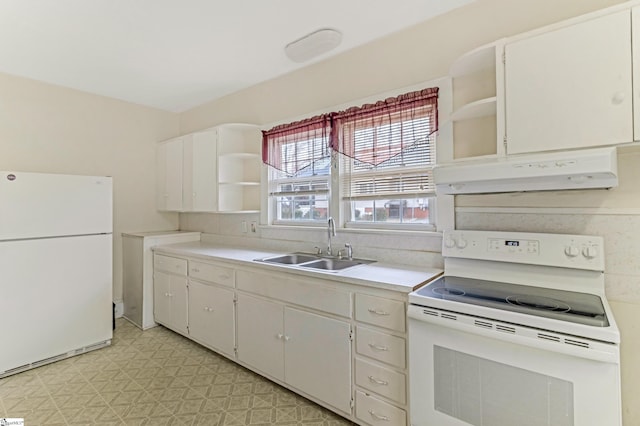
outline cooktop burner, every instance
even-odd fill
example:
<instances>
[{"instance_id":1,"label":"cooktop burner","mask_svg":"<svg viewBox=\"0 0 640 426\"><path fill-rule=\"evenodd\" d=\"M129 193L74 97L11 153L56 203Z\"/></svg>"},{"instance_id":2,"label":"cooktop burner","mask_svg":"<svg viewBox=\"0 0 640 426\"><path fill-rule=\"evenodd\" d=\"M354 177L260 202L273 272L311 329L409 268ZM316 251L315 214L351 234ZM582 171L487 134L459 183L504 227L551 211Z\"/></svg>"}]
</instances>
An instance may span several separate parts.
<instances>
[{"instance_id":1,"label":"cooktop burner","mask_svg":"<svg viewBox=\"0 0 640 426\"><path fill-rule=\"evenodd\" d=\"M557 300L545 297L530 295L520 295L518 296L507 296L506 299L507 303L514 305L528 307L534 309L539 309L558 312L569 312L572 308L567 304Z\"/></svg>"},{"instance_id":2,"label":"cooktop burner","mask_svg":"<svg viewBox=\"0 0 640 426\"><path fill-rule=\"evenodd\" d=\"M499 309L598 327L605 327L609 326L603 304L599 296L592 294L514 284L451 276L444 276L417 291L416 295L421 297L439 299Z\"/></svg>"},{"instance_id":3,"label":"cooktop burner","mask_svg":"<svg viewBox=\"0 0 640 426\"><path fill-rule=\"evenodd\" d=\"M463 290L454 288L442 287L437 287L432 289L432 291L437 294L443 295L464 296L465 292Z\"/></svg>"}]
</instances>

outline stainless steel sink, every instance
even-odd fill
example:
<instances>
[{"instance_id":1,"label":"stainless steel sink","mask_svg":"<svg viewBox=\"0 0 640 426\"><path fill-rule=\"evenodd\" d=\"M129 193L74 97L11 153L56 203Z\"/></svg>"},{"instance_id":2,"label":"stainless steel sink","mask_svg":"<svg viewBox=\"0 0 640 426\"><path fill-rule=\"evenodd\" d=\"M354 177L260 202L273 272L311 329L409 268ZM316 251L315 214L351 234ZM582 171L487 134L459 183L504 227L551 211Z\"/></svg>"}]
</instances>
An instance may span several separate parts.
<instances>
[{"instance_id":1,"label":"stainless steel sink","mask_svg":"<svg viewBox=\"0 0 640 426\"><path fill-rule=\"evenodd\" d=\"M292 253L287 255L276 256L268 258L260 259L260 261L270 263L280 264L287 265L296 265L307 262L313 261L319 259L319 257L311 254L301 253Z\"/></svg>"},{"instance_id":2,"label":"stainless steel sink","mask_svg":"<svg viewBox=\"0 0 640 426\"><path fill-rule=\"evenodd\" d=\"M350 260L346 259L326 258L322 258L317 260L298 265L302 267L308 268L331 271L339 271L348 268L364 264L372 263L373 261L357 259Z\"/></svg>"},{"instance_id":3,"label":"stainless steel sink","mask_svg":"<svg viewBox=\"0 0 640 426\"><path fill-rule=\"evenodd\" d=\"M371 260L357 259L346 259L323 257L317 255L306 253L291 253L288 254L258 259L256 261L285 266L298 267L333 272L338 272L355 266L376 262Z\"/></svg>"}]
</instances>

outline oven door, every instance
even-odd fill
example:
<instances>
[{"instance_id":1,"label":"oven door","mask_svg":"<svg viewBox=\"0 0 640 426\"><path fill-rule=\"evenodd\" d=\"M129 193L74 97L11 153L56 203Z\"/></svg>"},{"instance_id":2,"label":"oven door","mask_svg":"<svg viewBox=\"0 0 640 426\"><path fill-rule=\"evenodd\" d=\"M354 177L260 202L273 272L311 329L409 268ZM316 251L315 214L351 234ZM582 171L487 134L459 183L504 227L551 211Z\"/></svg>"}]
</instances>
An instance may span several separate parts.
<instances>
[{"instance_id":1,"label":"oven door","mask_svg":"<svg viewBox=\"0 0 640 426\"><path fill-rule=\"evenodd\" d=\"M436 309L409 305L410 417L413 426L501 426L508 425L531 426L564 426L621 425L619 350L617 345L592 341Z\"/></svg>"}]
</instances>

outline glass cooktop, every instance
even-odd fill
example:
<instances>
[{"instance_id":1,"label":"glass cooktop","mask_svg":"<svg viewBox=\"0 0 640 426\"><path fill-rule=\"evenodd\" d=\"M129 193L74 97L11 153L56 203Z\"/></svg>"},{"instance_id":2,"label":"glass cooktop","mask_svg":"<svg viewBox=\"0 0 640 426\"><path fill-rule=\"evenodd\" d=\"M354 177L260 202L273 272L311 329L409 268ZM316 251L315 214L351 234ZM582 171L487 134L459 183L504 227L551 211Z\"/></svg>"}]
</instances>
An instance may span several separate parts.
<instances>
[{"instance_id":1,"label":"glass cooktop","mask_svg":"<svg viewBox=\"0 0 640 426\"><path fill-rule=\"evenodd\" d=\"M493 308L599 327L605 327L609 326L603 304L599 296L591 294L552 289L451 276L444 276L418 290L414 294L421 297L451 301Z\"/></svg>"}]
</instances>

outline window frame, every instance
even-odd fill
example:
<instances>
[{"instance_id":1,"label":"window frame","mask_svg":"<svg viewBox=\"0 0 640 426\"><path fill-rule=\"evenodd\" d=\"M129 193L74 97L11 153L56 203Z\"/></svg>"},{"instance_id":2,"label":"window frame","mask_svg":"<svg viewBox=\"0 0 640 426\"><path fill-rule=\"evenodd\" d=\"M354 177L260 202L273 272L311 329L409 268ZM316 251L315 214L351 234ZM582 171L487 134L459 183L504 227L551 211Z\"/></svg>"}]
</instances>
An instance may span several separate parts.
<instances>
[{"instance_id":1,"label":"window frame","mask_svg":"<svg viewBox=\"0 0 640 426\"><path fill-rule=\"evenodd\" d=\"M332 150L331 155L331 172L329 178L330 184L328 206L328 215L336 219L336 227L343 232L361 233L390 234L403 235L407 232L431 233L440 232L445 229L453 229L455 221L454 196L434 194L433 199L436 206L430 210L436 224L410 224L396 223L392 224L386 223L375 224L370 222L366 223L347 222L349 212L345 212L342 197L341 181L334 171L340 168L339 157L343 155ZM367 103L372 103L380 100L429 87L439 87L438 107L439 125L437 134L433 135L437 144L435 165L453 161L453 125L450 119L453 107L452 92L452 79L448 76L389 91L341 104L329 107L322 110L263 126L266 130L277 125L303 119L308 117L345 109ZM310 229L326 227L326 223L322 221L299 221L277 220L275 216L275 205L270 194L271 183L269 166L262 164L262 199L260 217L261 226L292 230L299 229Z\"/></svg>"}]
</instances>

